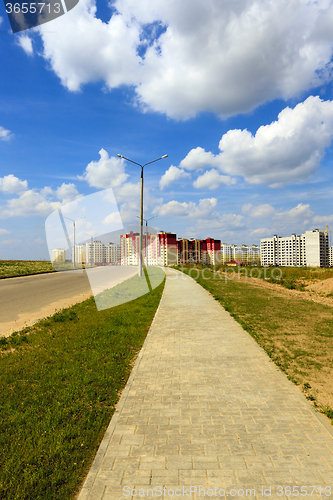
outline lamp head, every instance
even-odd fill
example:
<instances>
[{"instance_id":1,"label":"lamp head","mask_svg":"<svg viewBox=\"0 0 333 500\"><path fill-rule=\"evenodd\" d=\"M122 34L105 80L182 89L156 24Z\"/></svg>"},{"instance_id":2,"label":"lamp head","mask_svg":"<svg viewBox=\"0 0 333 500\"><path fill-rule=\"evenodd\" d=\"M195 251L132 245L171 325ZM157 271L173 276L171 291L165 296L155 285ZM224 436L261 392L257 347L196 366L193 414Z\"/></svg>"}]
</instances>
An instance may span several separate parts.
<instances>
[{"instance_id":1,"label":"lamp head","mask_svg":"<svg viewBox=\"0 0 333 500\"><path fill-rule=\"evenodd\" d=\"M123 155L119 154L117 154L118 157L123 158Z\"/></svg>"},{"instance_id":2,"label":"lamp head","mask_svg":"<svg viewBox=\"0 0 333 500\"><path fill-rule=\"evenodd\" d=\"M168 155L163 155L161 158L163 159L168 157Z\"/></svg>"}]
</instances>

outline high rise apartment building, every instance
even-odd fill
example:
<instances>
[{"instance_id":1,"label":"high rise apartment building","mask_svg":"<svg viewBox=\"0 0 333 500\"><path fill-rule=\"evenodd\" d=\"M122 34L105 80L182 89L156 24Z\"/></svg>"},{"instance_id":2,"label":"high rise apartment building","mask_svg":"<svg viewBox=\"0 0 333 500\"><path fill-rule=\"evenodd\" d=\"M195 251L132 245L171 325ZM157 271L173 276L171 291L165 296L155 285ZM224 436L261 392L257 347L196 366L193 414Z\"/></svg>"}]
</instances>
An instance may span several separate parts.
<instances>
[{"instance_id":1,"label":"high rise apartment building","mask_svg":"<svg viewBox=\"0 0 333 500\"><path fill-rule=\"evenodd\" d=\"M202 263L208 265L215 265L220 262L221 244L220 240L209 238L202 240L192 238L190 240L182 238L177 241L177 248L178 256L177 260L178 264L186 264L191 263L195 264Z\"/></svg>"},{"instance_id":2,"label":"high rise apartment building","mask_svg":"<svg viewBox=\"0 0 333 500\"><path fill-rule=\"evenodd\" d=\"M179 239L177 243L178 249L178 264L182 264L201 263L205 265L213 265L224 264L231 261L236 261L248 264L252 264L256 265L260 263L260 249L258 245L254 245L250 246L246 245L229 245L213 238L208 238L204 240L194 239Z\"/></svg>"},{"instance_id":3,"label":"high rise apartment building","mask_svg":"<svg viewBox=\"0 0 333 500\"><path fill-rule=\"evenodd\" d=\"M231 261L241 262L247 264L256 265L260 263L260 247L257 245L250 245L252 246L244 245L229 245L225 243L221 243L221 263L224 264Z\"/></svg>"},{"instance_id":4,"label":"high rise apartment building","mask_svg":"<svg viewBox=\"0 0 333 500\"><path fill-rule=\"evenodd\" d=\"M100 266L105 265L120 265L120 245L112 243L105 244L101 241L92 241L92 242L76 245L75 246L75 262L90 265ZM73 251L72 253L72 261L73 259Z\"/></svg>"},{"instance_id":5,"label":"high rise apartment building","mask_svg":"<svg viewBox=\"0 0 333 500\"><path fill-rule=\"evenodd\" d=\"M283 237L275 235L271 238L261 239L261 261L262 265L285 266L296 266L319 267L329 266L329 251L328 232L316 229L311 231L306 231L301 235L294 234L289 237Z\"/></svg>"},{"instance_id":6,"label":"high rise apartment building","mask_svg":"<svg viewBox=\"0 0 333 500\"><path fill-rule=\"evenodd\" d=\"M63 248L52 249L52 254L51 258L52 262L65 262L66 260L66 250L67 249Z\"/></svg>"},{"instance_id":7,"label":"high rise apartment building","mask_svg":"<svg viewBox=\"0 0 333 500\"><path fill-rule=\"evenodd\" d=\"M154 265L165 266L173 264L177 264L177 238L175 234L169 233L162 232L155 234L143 234L142 243L143 265ZM121 265L138 265L140 244L140 237L139 233L132 233L120 235Z\"/></svg>"},{"instance_id":8,"label":"high rise apartment building","mask_svg":"<svg viewBox=\"0 0 333 500\"><path fill-rule=\"evenodd\" d=\"M208 265L215 265L220 264L221 260L221 242L220 240L216 240L212 238L207 238L206 240L207 244L207 248L206 253L207 251L206 261Z\"/></svg>"}]
</instances>

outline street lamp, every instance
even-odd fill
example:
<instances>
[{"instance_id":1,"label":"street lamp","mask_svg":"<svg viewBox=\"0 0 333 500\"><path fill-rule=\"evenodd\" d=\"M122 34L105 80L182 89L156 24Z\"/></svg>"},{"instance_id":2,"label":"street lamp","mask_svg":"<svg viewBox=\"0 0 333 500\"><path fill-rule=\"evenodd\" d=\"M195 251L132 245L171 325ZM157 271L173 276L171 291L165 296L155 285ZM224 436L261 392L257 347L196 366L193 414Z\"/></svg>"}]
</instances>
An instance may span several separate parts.
<instances>
[{"instance_id":1,"label":"street lamp","mask_svg":"<svg viewBox=\"0 0 333 500\"><path fill-rule=\"evenodd\" d=\"M146 255L146 267L148 267L148 221L149 221L154 218L158 216L156 215L155 215L147 220L143 218L143 219L146 223ZM135 216L138 218L139 218L139 216Z\"/></svg>"},{"instance_id":2,"label":"street lamp","mask_svg":"<svg viewBox=\"0 0 333 500\"><path fill-rule=\"evenodd\" d=\"M94 235L92 235L89 233L84 233L87 235L91 238L91 243L93 243L93 239Z\"/></svg>"},{"instance_id":3,"label":"street lamp","mask_svg":"<svg viewBox=\"0 0 333 500\"><path fill-rule=\"evenodd\" d=\"M93 258L93 249L92 245L89 251L89 246L88 249L88 253L86 249L86 263L92 265L94 263ZM91 246L93 243L93 239L94 235L92 235L89 233L84 233L89 236L90 236L91 240Z\"/></svg>"},{"instance_id":4,"label":"street lamp","mask_svg":"<svg viewBox=\"0 0 333 500\"><path fill-rule=\"evenodd\" d=\"M85 218L85 216L83 217L78 218L74 220L73 220L69 218L64 216L64 218L65 218L73 222L73 250L74 248L73 255L73 266L75 269L75 222L81 219Z\"/></svg>"},{"instance_id":5,"label":"street lamp","mask_svg":"<svg viewBox=\"0 0 333 500\"><path fill-rule=\"evenodd\" d=\"M138 275L142 277L142 237L143 215L143 168L147 165L168 157L168 155L164 155L161 157L157 159L142 165L127 158L122 155L118 154L117 156L120 158L124 159L133 163L141 167L141 186L140 207L140 237L139 258L139 270Z\"/></svg>"}]
</instances>

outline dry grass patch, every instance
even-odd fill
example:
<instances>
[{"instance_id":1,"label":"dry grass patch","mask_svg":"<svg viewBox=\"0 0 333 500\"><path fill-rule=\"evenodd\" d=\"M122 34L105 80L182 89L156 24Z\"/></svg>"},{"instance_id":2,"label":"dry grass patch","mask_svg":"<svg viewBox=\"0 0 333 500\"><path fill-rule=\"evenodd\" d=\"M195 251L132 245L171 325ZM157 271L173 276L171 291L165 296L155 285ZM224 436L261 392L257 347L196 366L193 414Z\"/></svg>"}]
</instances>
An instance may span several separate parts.
<instances>
[{"instance_id":1,"label":"dry grass patch","mask_svg":"<svg viewBox=\"0 0 333 500\"><path fill-rule=\"evenodd\" d=\"M47 261L31 261L9 260L0 260L0 278L4 278L34 274L38 274L45 273L54 272L51 262Z\"/></svg>"}]
</instances>

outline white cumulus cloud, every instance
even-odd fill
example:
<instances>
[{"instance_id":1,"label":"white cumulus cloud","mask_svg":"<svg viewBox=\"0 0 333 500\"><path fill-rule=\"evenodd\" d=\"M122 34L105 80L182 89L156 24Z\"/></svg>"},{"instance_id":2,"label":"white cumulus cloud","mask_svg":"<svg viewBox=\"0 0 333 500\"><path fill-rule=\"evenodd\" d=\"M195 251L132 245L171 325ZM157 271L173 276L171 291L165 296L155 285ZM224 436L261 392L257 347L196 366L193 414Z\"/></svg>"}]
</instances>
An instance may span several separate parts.
<instances>
[{"instance_id":1,"label":"white cumulus cloud","mask_svg":"<svg viewBox=\"0 0 333 500\"><path fill-rule=\"evenodd\" d=\"M7 141L11 138L13 134L12 134L10 130L3 128L5 127L0 126L0 140Z\"/></svg>"},{"instance_id":2,"label":"white cumulus cloud","mask_svg":"<svg viewBox=\"0 0 333 500\"><path fill-rule=\"evenodd\" d=\"M275 209L269 204L263 204L255 206L254 206L250 203L243 205L242 209L242 213L246 214L251 217L254 218L259 218L270 217L275 213Z\"/></svg>"},{"instance_id":3,"label":"white cumulus cloud","mask_svg":"<svg viewBox=\"0 0 333 500\"><path fill-rule=\"evenodd\" d=\"M300 203L296 206L289 210L281 212L276 212L273 218L282 221L284 224L293 223L295 224L301 222L309 223L308 219L310 219L314 214L310 208L310 204L304 204Z\"/></svg>"},{"instance_id":4,"label":"white cumulus cloud","mask_svg":"<svg viewBox=\"0 0 333 500\"><path fill-rule=\"evenodd\" d=\"M125 173L124 160L116 157L109 157L108 153L103 148L99 151L100 159L97 161L93 161L88 164L83 175L77 177L81 180L87 181L90 186L98 188L113 188L118 187L125 182L129 175Z\"/></svg>"},{"instance_id":5,"label":"white cumulus cloud","mask_svg":"<svg viewBox=\"0 0 333 500\"><path fill-rule=\"evenodd\" d=\"M216 189L222 184L229 186L235 184L236 180L229 176L224 175L220 175L216 169L210 169L212 170L207 170L204 174L200 176L193 182L193 186L198 189L208 188L208 189L212 190Z\"/></svg>"},{"instance_id":6,"label":"white cumulus cloud","mask_svg":"<svg viewBox=\"0 0 333 500\"><path fill-rule=\"evenodd\" d=\"M32 216L37 215L42 216L46 216L61 206L81 197L76 187L72 182L68 184L64 183L59 187L54 190L48 185L41 189L28 189L28 184L26 180L22 181L11 174L0 179L0 191L17 195L17 197L6 200L5 204L0 207L0 218L5 219L10 217L23 216Z\"/></svg>"},{"instance_id":7,"label":"white cumulus cloud","mask_svg":"<svg viewBox=\"0 0 333 500\"><path fill-rule=\"evenodd\" d=\"M193 202L180 202L173 200L161 206L156 210L160 216L179 216L197 218L202 218L211 215L214 211L217 205L217 198L201 199L198 205Z\"/></svg>"},{"instance_id":8,"label":"white cumulus cloud","mask_svg":"<svg viewBox=\"0 0 333 500\"><path fill-rule=\"evenodd\" d=\"M21 195L17 198L14 198L7 201L6 207L0 209L0 218L5 218L17 216L24 216L39 215L46 216L61 206L61 202L55 202L48 199L42 194L34 190L27 190Z\"/></svg>"},{"instance_id":9,"label":"white cumulus cloud","mask_svg":"<svg viewBox=\"0 0 333 500\"><path fill-rule=\"evenodd\" d=\"M83 195L80 195L75 185L76 184L71 183L65 184L67 183L63 183L60 187L56 189L56 197L61 200L65 204L70 202L82 196Z\"/></svg>"},{"instance_id":10,"label":"white cumulus cloud","mask_svg":"<svg viewBox=\"0 0 333 500\"><path fill-rule=\"evenodd\" d=\"M68 90L76 91L89 82L101 81L110 89L124 85L134 86L138 102L143 108L160 112L177 119L186 119L204 111L210 111L224 117L250 111L262 103L277 98L285 99L297 96L304 91L331 80L333 44L332 34L333 0L243 0L218 2L214 0L117 0L113 2L109 22L104 22L96 17L95 0L80 0L79 4L67 14L52 22L54 34L46 24L39 27L43 45L43 56ZM25 42L23 49L29 52L30 46Z\"/></svg>"},{"instance_id":11,"label":"white cumulus cloud","mask_svg":"<svg viewBox=\"0 0 333 500\"><path fill-rule=\"evenodd\" d=\"M28 189L28 182L25 180L23 181L18 178L12 174L10 174L0 178L0 192L9 193L19 193Z\"/></svg>"},{"instance_id":12,"label":"white cumulus cloud","mask_svg":"<svg viewBox=\"0 0 333 500\"><path fill-rule=\"evenodd\" d=\"M77 6L65 15L52 21L53 31L46 25L41 25L39 31L42 37L44 48L43 55L60 79L63 85L72 91L79 91L82 85L90 82L103 81L110 89L124 84L129 85L135 84L140 73L140 58L135 51L140 43L140 32L136 22L126 23L123 17L118 14L114 14L107 24L96 17L96 8L94 0L80 0Z\"/></svg>"},{"instance_id":13,"label":"white cumulus cloud","mask_svg":"<svg viewBox=\"0 0 333 500\"><path fill-rule=\"evenodd\" d=\"M159 185L160 185L160 189L163 189L168 186L172 183L177 181L181 179L189 178L190 174L186 172L185 171L185 170L172 165L163 175L160 180Z\"/></svg>"},{"instance_id":14,"label":"white cumulus cloud","mask_svg":"<svg viewBox=\"0 0 333 500\"><path fill-rule=\"evenodd\" d=\"M227 174L243 176L246 181L252 184L266 183L273 187L278 187L288 183L304 181L314 174L318 167L327 147L331 144L333 133L333 101L323 101L317 96L310 96L303 102L297 105L292 109L288 107L280 112L277 120L268 125L261 126L253 136L248 130L233 129L224 134L219 143L220 154L214 155L199 147L191 150L178 166L189 170L200 169L206 166L214 167Z\"/></svg>"},{"instance_id":15,"label":"white cumulus cloud","mask_svg":"<svg viewBox=\"0 0 333 500\"><path fill-rule=\"evenodd\" d=\"M17 44L22 47L22 48L26 53L27 55L31 56L33 53L32 39L27 35L25 34L21 34L23 35L19 35L17 39Z\"/></svg>"}]
</instances>

